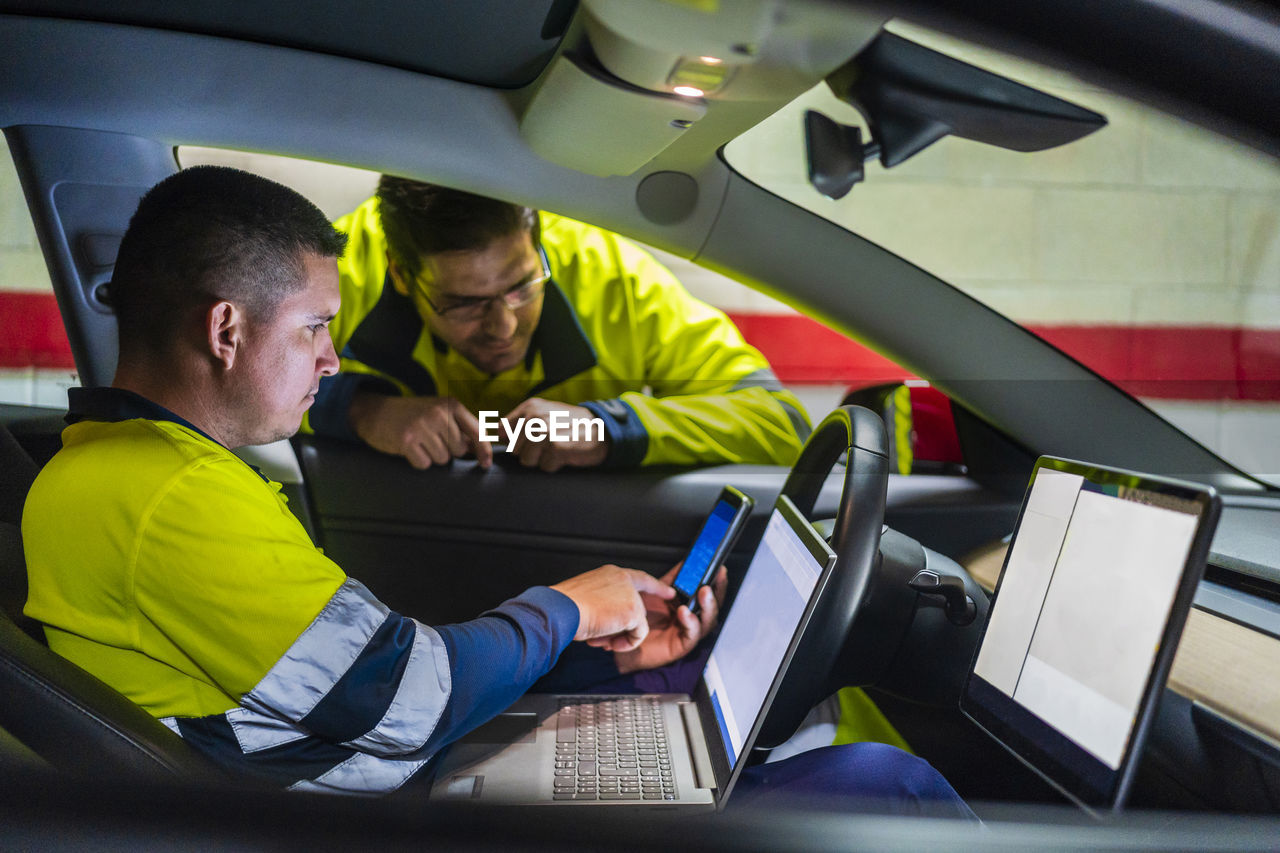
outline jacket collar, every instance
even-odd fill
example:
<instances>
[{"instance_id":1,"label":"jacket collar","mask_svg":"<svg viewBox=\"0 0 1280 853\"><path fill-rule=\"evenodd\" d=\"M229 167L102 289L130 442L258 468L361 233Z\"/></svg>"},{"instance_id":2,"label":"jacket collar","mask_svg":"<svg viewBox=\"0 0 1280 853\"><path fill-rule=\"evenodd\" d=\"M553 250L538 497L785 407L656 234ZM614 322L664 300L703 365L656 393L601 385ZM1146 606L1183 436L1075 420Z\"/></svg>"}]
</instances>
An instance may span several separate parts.
<instances>
[{"instance_id":1,"label":"jacket collar","mask_svg":"<svg viewBox=\"0 0 1280 853\"><path fill-rule=\"evenodd\" d=\"M525 365L531 368L536 353L542 352L544 379L528 393L533 396L596 365L598 360L596 351L588 338L574 309L557 283L553 280L547 284L539 323L533 334Z\"/></svg>"},{"instance_id":2,"label":"jacket collar","mask_svg":"<svg viewBox=\"0 0 1280 853\"><path fill-rule=\"evenodd\" d=\"M193 424L164 407L134 392L114 387L77 387L68 390L69 409L65 419L70 425L84 420L109 423L135 419L173 422L189 429L211 441L218 442Z\"/></svg>"},{"instance_id":3,"label":"jacket collar","mask_svg":"<svg viewBox=\"0 0 1280 853\"><path fill-rule=\"evenodd\" d=\"M192 431L218 446L222 445L198 427L164 407L134 392L114 387L78 387L68 389L68 412L64 419L70 424L86 421L112 423L138 419L175 423ZM264 480L271 482L255 465L248 466Z\"/></svg>"}]
</instances>

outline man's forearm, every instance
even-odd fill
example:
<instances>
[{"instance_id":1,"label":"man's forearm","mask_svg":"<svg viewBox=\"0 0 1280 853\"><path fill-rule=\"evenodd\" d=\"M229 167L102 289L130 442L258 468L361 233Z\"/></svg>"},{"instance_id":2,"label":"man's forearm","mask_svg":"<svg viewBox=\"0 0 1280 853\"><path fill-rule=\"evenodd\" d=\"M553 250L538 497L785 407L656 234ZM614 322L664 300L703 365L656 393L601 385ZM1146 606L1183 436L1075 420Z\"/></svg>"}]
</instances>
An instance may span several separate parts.
<instances>
[{"instance_id":1,"label":"man's forearm","mask_svg":"<svg viewBox=\"0 0 1280 853\"><path fill-rule=\"evenodd\" d=\"M686 465L728 463L774 464L789 465L794 461L809 431L809 423L797 400L788 392L773 392L757 386L723 393L677 395L656 398L630 393L622 395L647 433L647 448L642 464L669 464Z\"/></svg>"},{"instance_id":2,"label":"man's forearm","mask_svg":"<svg viewBox=\"0 0 1280 853\"><path fill-rule=\"evenodd\" d=\"M552 667L577 630L578 609L567 596L545 587L534 587L475 620L437 628L449 655L449 674L452 688L448 702L427 744L429 752L442 747L489 719L520 697Z\"/></svg>"}]
</instances>

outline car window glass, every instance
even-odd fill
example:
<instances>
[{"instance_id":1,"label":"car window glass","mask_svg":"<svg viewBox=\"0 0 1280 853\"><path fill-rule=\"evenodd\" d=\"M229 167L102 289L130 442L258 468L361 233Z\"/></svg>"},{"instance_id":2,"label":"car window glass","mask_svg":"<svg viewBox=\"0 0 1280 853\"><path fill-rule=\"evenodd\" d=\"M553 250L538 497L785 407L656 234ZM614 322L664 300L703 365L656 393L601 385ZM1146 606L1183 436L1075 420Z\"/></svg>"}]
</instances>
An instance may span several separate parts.
<instances>
[{"instance_id":1,"label":"car window glass","mask_svg":"<svg viewBox=\"0 0 1280 853\"><path fill-rule=\"evenodd\" d=\"M848 228L940 277L1031 330L1136 396L1194 438L1249 473L1280 484L1280 444L1272 440L1280 421L1280 167L1267 156L1132 102L1069 75L917 28L891 25L902 36L1106 115L1109 126L1077 142L1045 152L1024 154L948 137L890 171L868 162L865 180L838 202L822 197L807 181L801 116L807 108L818 109L839 122L867 127L861 117L822 84L729 145L724 153L731 166L758 185Z\"/></svg>"},{"instance_id":2,"label":"car window glass","mask_svg":"<svg viewBox=\"0 0 1280 853\"><path fill-rule=\"evenodd\" d=\"M768 357L781 381L799 397L815 424L853 389L906 378L910 375L892 363L839 334L803 316L781 302L677 256L646 246L694 295L725 311L743 332L745 338ZM244 169L286 184L311 199L332 219L347 214L373 194L378 176L376 172L292 158L230 150L182 146L177 153L182 168L203 164L218 164ZM799 352L785 343L799 339L812 340L818 335L821 343Z\"/></svg>"},{"instance_id":3,"label":"car window glass","mask_svg":"<svg viewBox=\"0 0 1280 853\"><path fill-rule=\"evenodd\" d=\"M66 407L66 387L77 383L70 347L64 332L45 263L8 147L0 135L0 403Z\"/></svg>"}]
</instances>

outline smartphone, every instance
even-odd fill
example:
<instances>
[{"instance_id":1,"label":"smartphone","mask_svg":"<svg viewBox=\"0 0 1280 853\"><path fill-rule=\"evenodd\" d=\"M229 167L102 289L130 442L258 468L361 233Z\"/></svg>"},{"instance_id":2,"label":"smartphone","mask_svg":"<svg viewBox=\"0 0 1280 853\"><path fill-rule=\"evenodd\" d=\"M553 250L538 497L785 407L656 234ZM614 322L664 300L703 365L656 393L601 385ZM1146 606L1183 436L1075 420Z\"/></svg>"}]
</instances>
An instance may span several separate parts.
<instances>
[{"instance_id":1,"label":"smartphone","mask_svg":"<svg viewBox=\"0 0 1280 853\"><path fill-rule=\"evenodd\" d=\"M755 501L734 487L725 486L683 562L682 566L673 583L678 603L688 605L695 614L698 607L694 596L698 588L710 582L715 572L724 561L742 530Z\"/></svg>"}]
</instances>

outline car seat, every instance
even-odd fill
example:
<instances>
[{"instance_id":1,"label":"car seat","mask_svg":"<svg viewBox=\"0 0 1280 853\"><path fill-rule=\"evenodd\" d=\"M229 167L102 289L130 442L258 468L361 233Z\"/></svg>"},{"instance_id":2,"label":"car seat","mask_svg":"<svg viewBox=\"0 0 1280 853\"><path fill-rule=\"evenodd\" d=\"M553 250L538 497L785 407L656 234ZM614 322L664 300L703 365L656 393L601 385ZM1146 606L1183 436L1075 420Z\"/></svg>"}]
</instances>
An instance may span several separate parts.
<instances>
[{"instance_id":1,"label":"car seat","mask_svg":"<svg viewBox=\"0 0 1280 853\"><path fill-rule=\"evenodd\" d=\"M20 522L23 503L38 468L4 425L0 424L0 533L0 697L0 729L54 767L86 776L115 780L122 778L218 778L212 764L156 719L103 682L46 648L39 626L21 614L27 587L25 562L21 545ZM19 627L19 621L27 622L28 632ZM5 749L0 755L12 755L16 750Z\"/></svg>"}]
</instances>

